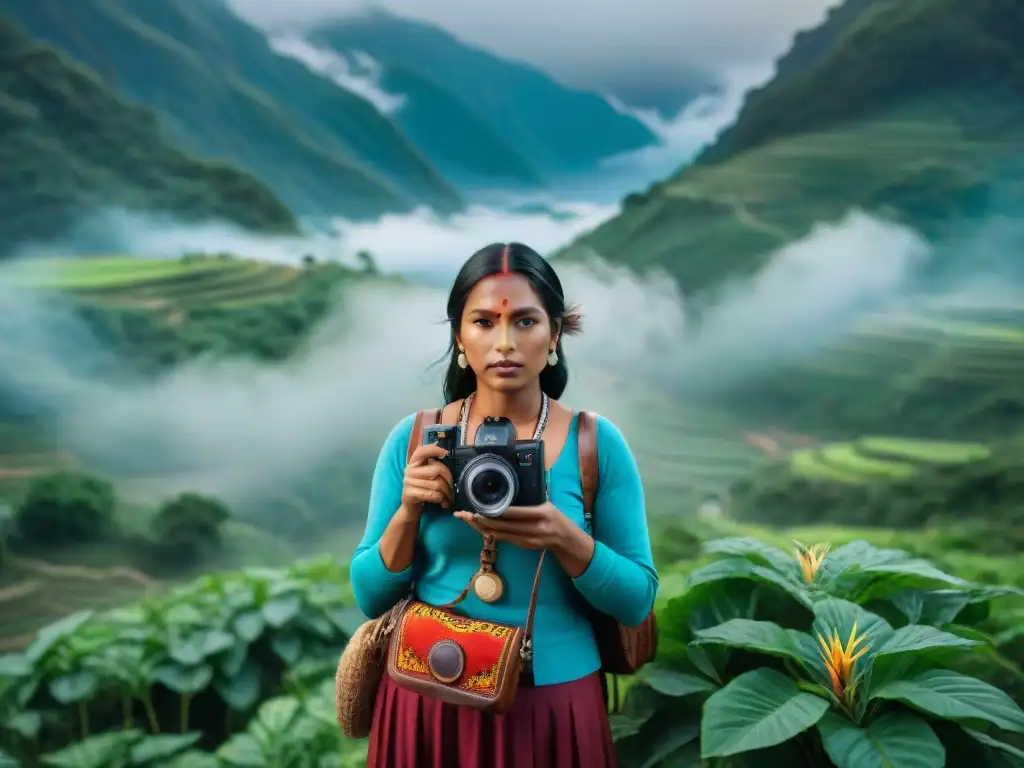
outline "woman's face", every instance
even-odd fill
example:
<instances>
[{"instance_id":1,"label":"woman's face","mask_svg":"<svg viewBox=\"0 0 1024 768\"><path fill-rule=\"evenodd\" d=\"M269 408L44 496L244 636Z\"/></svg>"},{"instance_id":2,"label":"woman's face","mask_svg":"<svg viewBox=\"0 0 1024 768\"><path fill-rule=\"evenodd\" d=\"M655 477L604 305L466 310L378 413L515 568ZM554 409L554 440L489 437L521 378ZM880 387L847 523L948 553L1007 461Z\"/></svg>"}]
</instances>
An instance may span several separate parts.
<instances>
[{"instance_id":1,"label":"woman's face","mask_svg":"<svg viewBox=\"0 0 1024 768\"><path fill-rule=\"evenodd\" d=\"M517 273L490 276L480 281L469 294L456 338L478 380L496 391L514 391L536 379L547 365L548 355L557 345L551 322L539 297L525 277Z\"/></svg>"}]
</instances>

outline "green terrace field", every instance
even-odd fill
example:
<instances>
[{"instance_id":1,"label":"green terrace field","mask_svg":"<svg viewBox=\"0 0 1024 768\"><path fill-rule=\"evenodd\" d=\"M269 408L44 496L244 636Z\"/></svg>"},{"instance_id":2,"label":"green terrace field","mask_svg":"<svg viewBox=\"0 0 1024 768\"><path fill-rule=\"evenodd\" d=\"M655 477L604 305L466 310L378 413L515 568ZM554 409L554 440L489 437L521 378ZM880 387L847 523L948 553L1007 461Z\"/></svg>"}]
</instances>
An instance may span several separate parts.
<instances>
[{"instance_id":1,"label":"green terrace field","mask_svg":"<svg viewBox=\"0 0 1024 768\"><path fill-rule=\"evenodd\" d=\"M906 312L872 316L852 334L822 356L807 365L807 369L826 375L860 379L876 377L880 374L901 378L944 380L959 379L997 384L1010 384L1024 379L1024 299L995 306L980 299L953 298L923 302Z\"/></svg>"},{"instance_id":2,"label":"green terrace field","mask_svg":"<svg viewBox=\"0 0 1024 768\"><path fill-rule=\"evenodd\" d=\"M730 279L755 272L773 251L808 234L817 222L836 222L851 210L863 210L926 230L937 220L968 206L990 179L999 176L1008 161L1024 152L1024 132L1017 128L1002 135L973 130L960 112L943 103L911 102L869 118L853 119L818 130L782 136L712 164L695 164L644 192L626 197L620 214L568 246L562 253L570 257L587 257L590 253L640 269L661 267L677 278L690 294L698 294ZM988 114L981 104L975 113L980 121ZM1020 124L1007 120L1007 128Z\"/></svg>"},{"instance_id":3,"label":"green terrace field","mask_svg":"<svg viewBox=\"0 0 1024 768\"><path fill-rule=\"evenodd\" d=\"M83 258L42 260L20 264L7 275L12 286L66 291L77 297L111 307L156 309L197 304L216 304L222 307L243 306L279 299L293 289L303 270L297 267L226 257L184 257L180 259L144 259L131 256L106 256Z\"/></svg>"},{"instance_id":4,"label":"green terrace field","mask_svg":"<svg viewBox=\"0 0 1024 768\"><path fill-rule=\"evenodd\" d=\"M982 444L933 441L886 437L865 437L853 442L829 444L819 448L795 451L788 457L789 465L794 474L808 479L851 484L860 484L880 480L907 479L924 468L948 467L988 458L990 450Z\"/></svg>"}]
</instances>

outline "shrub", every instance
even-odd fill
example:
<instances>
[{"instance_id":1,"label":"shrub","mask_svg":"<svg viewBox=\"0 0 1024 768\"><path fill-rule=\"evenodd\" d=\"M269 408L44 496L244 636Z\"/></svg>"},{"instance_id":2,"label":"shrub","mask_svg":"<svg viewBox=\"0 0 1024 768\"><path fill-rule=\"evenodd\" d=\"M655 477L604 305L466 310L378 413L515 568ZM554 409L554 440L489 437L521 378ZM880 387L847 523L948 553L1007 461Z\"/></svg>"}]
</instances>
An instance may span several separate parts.
<instances>
[{"instance_id":1,"label":"shrub","mask_svg":"<svg viewBox=\"0 0 1024 768\"><path fill-rule=\"evenodd\" d=\"M104 480L76 472L62 471L42 476L33 482L15 513L15 524L18 535L24 540L33 544L59 545L97 540L107 533L113 521L116 507L116 498L112 485Z\"/></svg>"},{"instance_id":2,"label":"shrub","mask_svg":"<svg viewBox=\"0 0 1024 768\"><path fill-rule=\"evenodd\" d=\"M776 763L790 766L850 768L889 765L924 768L1001 765L1000 760L1023 756L999 732L1024 733L1024 712L1001 690L957 670L960 653L997 655L993 640L971 626L986 616L991 600L1019 590L970 584L900 550L879 549L858 541L829 553L826 547L799 548L797 557L749 538L728 538L708 543L706 553L721 557L689 575L687 592L667 603L661 618L662 636L658 659L629 690L622 714L614 716L614 731L624 768L636 765L750 766Z\"/></svg>"},{"instance_id":3,"label":"shrub","mask_svg":"<svg viewBox=\"0 0 1024 768\"><path fill-rule=\"evenodd\" d=\"M173 765L168 759L193 747L214 750L234 735L265 699L287 691L304 700L316 683L331 679L341 648L363 618L351 604L346 567L318 559L282 571L260 569L205 578L131 607L100 615L85 612L70 616L40 631L26 651L0 656L0 766L4 752L26 768L39 764L33 758L50 752L43 764L79 768L126 768ZM211 764L193 756L179 765L195 768Z\"/></svg>"},{"instance_id":4,"label":"shrub","mask_svg":"<svg viewBox=\"0 0 1024 768\"><path fill-rule=\"evenodd\" d=\"M150 529L157 543L165 553L179 560L196 558L219 545L221 528L230 517L229 508L218 500L193 493L184 493L162 505L151 522Z\"/></svg>"}]
</instances>

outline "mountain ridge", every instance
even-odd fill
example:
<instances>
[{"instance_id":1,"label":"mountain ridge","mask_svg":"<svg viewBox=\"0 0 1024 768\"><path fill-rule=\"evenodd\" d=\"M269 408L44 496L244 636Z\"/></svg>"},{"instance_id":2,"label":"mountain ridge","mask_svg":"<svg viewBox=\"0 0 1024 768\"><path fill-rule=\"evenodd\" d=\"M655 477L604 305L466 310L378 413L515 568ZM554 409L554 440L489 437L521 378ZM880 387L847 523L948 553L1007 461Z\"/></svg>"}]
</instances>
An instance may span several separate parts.
<instances>
[{"instance_id":1,"label":"mountain ridge","mask_svg":"<svg viewBox=\"0 0 1024 768\"><path fill-rule=\"evenodd\" d=\"M934 243L955 234L955 229L996 209L995 191L1024 202L1024 177L1014 172L1024 158L1024 106L1018 97L1024 87L1024 52L1013 48L1013 40L1024 39L1024 7L1009 0L976 0L969 7L946 0L876 0L848 25L814 65L802 71L784 72L748 98L735 123L688 168L624 200L619 214L558 252L562 257L584 257L591 252L642 269L657 267L668 270L688 293L704 293L734 276L755 272L776 249L807 235L816 223L835 223L853 208L910 226ZM929 266L937 271L950 267L954 249L946 249Z\"/></svg>"},{"instance_id":2,"label":"mountain ridge","mask_svg":"<svg viewBox=\"0 0 1024 768\"><path fill-rule=\"evenodd\" d=\"M403 83L393 72L409 72L448 92L524 160L525 167L534 169L550 181L566 173L595 170L602 159L656 144L659 139L638 119L618 112L602 95L565 86L543 71L527 63L498 57L483 48L466 42L442 28L374 9L337 21L321 23L304 31L309 43L346 57L356 51L369 55L382 67L381 86L385 91L401 93ZM394 117L407 133L429 138L416 122L423 119L422 107L419 116L398 111ZM430 118L438 125L445 123L443 112ZM426 148L428 156L438 156L437 148ZM449 174L460 172L457 167L444 169Z\"/></svg>"},{"instance_id":3,"label":"mountain ridge","mask_svg":"<svg viewBox=\"0 0 1024 768\"><path fill-rule=\"evenodd\" d=\"M446 213L462 208L461 196L399 128L364 99L300 64L271 50L263 34L234 15L219 0L169 0L165 3L132 4L124 0L82 0L70 6L57 0L41 0L30 6L10 0L0 0L0 13L7 12L31 34L61 48L114 83L120 92L153 108L178 144L201 154L224 159L250 170L272 186L298 213L339 214L354 218L369 218L426 204Z\"/></svg>"},{"instance_id":4,"label":"mountain ridge","mask_svg":"<svg viewBox=\"0 0 1024 768\"><path fill-rule=\"evenodd\" d=\"M203 160L183 153L164 139L152 110L123 100L100 77L54 47L29 38L16 24L0 16L0 134L0 187L8 191L0 199L0 254L27 243L45 241L65 234L86 214L114 206L150 213L167 213L186 220L223 219L256 231L295 233L298 224L291 212L262 181L248 173L218 161Z\"/></svg>"}]
</instances>

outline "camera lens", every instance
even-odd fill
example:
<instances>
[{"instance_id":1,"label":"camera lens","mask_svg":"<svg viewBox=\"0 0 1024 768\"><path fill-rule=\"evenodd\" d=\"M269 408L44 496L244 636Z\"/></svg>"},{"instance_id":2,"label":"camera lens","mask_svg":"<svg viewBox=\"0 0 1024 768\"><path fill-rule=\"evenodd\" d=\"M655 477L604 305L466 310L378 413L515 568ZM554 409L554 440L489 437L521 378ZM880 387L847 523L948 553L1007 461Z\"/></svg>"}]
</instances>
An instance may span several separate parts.
<instances>
[{"instance_id":1,"label":"camera lens","mask_svg":"<svg viewBox=\"0 0 1024 768\"><path fill-rule=\"evenodd\" d=\"M462 472L460 483L464 490L472 512L488 517L500 517L512 503L518 491L518 480L514 470L509 463L499 456L491 454L481 454L469 461Z\"/></svg>"}]
</instances>

